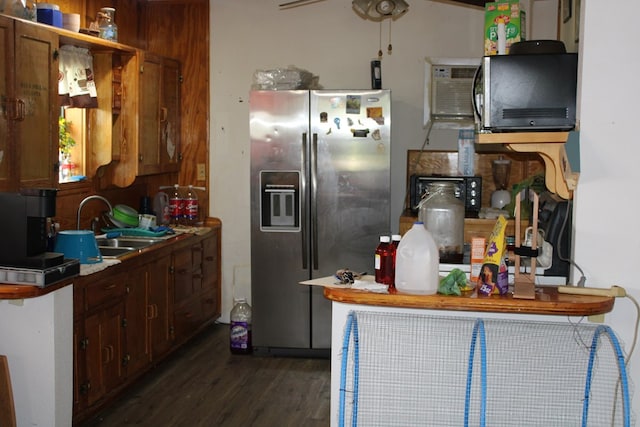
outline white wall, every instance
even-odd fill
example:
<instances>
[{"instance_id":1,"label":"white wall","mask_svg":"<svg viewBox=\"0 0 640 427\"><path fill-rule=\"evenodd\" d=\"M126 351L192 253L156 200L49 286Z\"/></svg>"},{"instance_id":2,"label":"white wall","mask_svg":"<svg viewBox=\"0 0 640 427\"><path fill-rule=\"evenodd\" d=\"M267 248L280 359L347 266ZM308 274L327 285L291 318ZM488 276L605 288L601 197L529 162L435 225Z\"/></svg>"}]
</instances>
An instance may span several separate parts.
<instances>
[{"instance_id":1,"label":"white wall","mask_svg":"<svg viewBox=\"0 0 640 427\"><path fill-rule=\"evenodd\" d=\"M637 163L640 153L636 124L640 94L640 82L637 71L640 63L636 41L640 39L640 30L636 17L640 15L640 2L633 0L621 0L615 3L619 13L611 13L611 3L583 0L581 8L583 16L579 53L582 64L580 104L580 150L581 172L575 199L575 260L584 271L587 278L587 286L604 287L617 283L640 301L640 284L636 268L640 251L640 240L638 234L637 215L640 210L640 200L627 188L640 182L640 168ZM606 316L606 320L629 348L631 344L637 313L629 299L617 299L613 312ZM637 381L633 407L638 413L640 406L639 376L640 366L640 352L636 349L631 364L631 377Z\"/></svg>"},{"instance_id":2,"label":"white wall","mask_svg":"<svg viewBox=\"0 0 640 427\"><path fill-rule=\"evenodd\" d=\"M359 19L352 11L349 0L328 0L286 11L278 11L278 0L211 0L211 212L223 221L223 319L227 319L233 295L250 295L250 255L248 95L254 70L295 65L320 76L320 83L327 88L369 88L369 62L378 52L380 25ZM608 287L616 282L640 300L640 286L634 266L640 253L635 221L640 202L627 188L640 180L640 168L636 165L640 147L634 131L640 88L636 74L640 63L635 42L640 39L640 29L635 22L640 14L640 1L618 0L613 14L610 3L582 0L583 19L579 44L582 69L580 78L581 172L575 203L575 259L586 273L588 286ZM391 25L393 55L387 55L388 23L382 27L383 60L382 69L383 87L391 89L393 98L392 203L391 229L397 230L404 192L406 149L420 149L425 135L422 123L424 57L479 57L482 53L483 12L476 9L424 0L411 0L409 13ZM612 313L606 319L629 347L637 313L630 301L618 299ZM432 148L455 147L455 134L433 132L431 140ZM640 357L636 351L631 364L632 376L638 377ZM635 392L634 407L640 409L640 392Z\"/></svg>"}]
</instances>

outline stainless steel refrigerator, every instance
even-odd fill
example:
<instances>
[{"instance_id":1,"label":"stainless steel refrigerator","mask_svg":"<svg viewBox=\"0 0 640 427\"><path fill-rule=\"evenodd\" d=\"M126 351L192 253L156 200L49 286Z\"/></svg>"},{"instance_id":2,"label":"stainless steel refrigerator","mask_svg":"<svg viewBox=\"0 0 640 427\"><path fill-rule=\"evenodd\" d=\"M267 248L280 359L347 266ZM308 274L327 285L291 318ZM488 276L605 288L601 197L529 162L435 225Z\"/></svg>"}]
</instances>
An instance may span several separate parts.
<instances>
[{"instance_id":1,"label":"stainless steel refrigerator","mask_svg":"<svg viewBox=\"0 0 640 427\"><path fill-rule=\"evenodd\" d=\"M251 172L251 206L252 338L256 353L329 356L331 344L331 303L324 298L322 287L299 285L301 281L333 275L338 269L348 268L352 271L373 274L375 249L379 241L379 235L390 233L390 92L385 90L313 90L290 91L252 91L250 97Z\"/></svg>"}]
</instances>

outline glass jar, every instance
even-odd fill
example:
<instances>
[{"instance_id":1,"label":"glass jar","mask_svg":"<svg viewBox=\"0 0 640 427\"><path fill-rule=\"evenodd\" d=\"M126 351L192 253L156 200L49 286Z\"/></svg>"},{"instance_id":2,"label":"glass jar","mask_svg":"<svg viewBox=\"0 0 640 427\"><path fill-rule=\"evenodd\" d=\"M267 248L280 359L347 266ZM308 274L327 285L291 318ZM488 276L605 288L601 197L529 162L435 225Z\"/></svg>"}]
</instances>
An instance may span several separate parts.
<instances>
[{"instance_id":1,"label":"glass jar","mask_svg":"<svg viewBox=\"0 0 640 427\"><path fill-rule=\"evenodd\" d=\"M419 203L419 220L423 222L426 229L430 231L437 246L441 263L462 263L464 248L464 222L465 210L463 201L457 198L458 187L454 182L431 182L427 187L426 197Z\"/></svg>"},{"instance_id":2,"label":"glass jar","mask_svg":"<svg viewBox=\"0 0 640 427\"><path fill-rule=\"evenodd\" d=\"M118 29L114 19L115 15L115 9L111 7L102 7L98 13L98 17L99 37L103 39L112 41L117 43L118 35Z\"/></svg>"}]
</instances>

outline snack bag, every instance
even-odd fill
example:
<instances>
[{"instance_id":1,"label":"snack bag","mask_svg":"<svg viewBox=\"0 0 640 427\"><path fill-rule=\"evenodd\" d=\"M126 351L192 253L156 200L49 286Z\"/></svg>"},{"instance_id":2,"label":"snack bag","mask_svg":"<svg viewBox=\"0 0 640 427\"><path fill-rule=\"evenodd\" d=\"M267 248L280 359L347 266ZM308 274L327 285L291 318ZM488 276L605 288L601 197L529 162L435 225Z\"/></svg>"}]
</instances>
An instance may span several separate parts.
<instances>
[{"instance_id":1,"label":"snack bag","mask_svg":"<svg viewBox=\"0 0 640 427\"><path fill-rule=\"evenodd\" d=\"M501 215L497 220L493 230L489 238L477 284L477 294L483 296L488 296L494 293L498 293L504 296L508 291L508 272L507 267L504 261L504 255L506 247L505 236L507 220Z\"/></svg>"}]
</instances>

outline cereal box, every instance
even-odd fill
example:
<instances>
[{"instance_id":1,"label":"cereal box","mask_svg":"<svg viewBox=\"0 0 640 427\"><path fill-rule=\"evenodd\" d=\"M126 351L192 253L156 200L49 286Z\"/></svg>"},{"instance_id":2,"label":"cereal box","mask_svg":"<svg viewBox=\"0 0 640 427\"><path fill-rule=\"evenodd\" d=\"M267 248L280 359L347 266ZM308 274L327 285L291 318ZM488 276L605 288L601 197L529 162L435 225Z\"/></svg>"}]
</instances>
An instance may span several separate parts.
<instances>
[{"instance_id":1,"label":"cereal box","mask_svg":"<svg viewBox=\"0 0 640 427\"><path fill-rule=\"evenodd\" d=\"M504 1L500 2L491 2L485 4L484 52L484 56L494 55L498 54L498 34L500 29L504 28L504 34L506 38L505 45L505 54L509 53L509 47L514 43L526 40L526 21L525 14L522 3L515 1ZM504 23L504 26L499 25Z\"/></svg>"}]
</instances>

